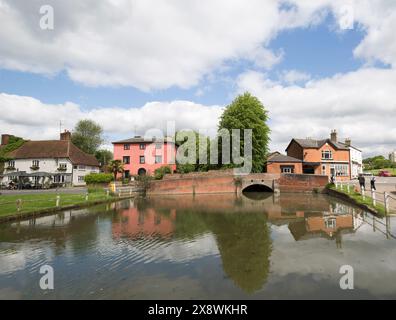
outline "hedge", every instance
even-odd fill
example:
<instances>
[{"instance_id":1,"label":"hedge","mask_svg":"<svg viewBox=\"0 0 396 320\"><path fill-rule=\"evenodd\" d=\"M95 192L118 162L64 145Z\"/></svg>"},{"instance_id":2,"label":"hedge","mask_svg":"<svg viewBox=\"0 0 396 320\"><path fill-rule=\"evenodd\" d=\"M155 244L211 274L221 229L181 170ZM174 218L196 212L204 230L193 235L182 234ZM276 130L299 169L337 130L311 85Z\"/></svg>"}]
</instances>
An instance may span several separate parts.
<instances>
[{"instance_id":1,"label":"hedge","mask_svg":"<svg viewBox=\"0 0 396 320\"><path fill-rule=\"evenodd\" d=\"M84 181L88 184L107 184L111 182L114 178L113 174L99 173L94 173L87 175L84 177Z\"/></svg>"},{"instance_id":2,"label":"hedge","mask_svg":"<svg viewBox=\"0 0 396 320\"><path fill-rule=\"evenodd\" d=\"M171 173L171 168L168 166L162 166L154 171L154 178L157 180L161 180L164 176L166 174Z\"/></svg>"}]
</instances>

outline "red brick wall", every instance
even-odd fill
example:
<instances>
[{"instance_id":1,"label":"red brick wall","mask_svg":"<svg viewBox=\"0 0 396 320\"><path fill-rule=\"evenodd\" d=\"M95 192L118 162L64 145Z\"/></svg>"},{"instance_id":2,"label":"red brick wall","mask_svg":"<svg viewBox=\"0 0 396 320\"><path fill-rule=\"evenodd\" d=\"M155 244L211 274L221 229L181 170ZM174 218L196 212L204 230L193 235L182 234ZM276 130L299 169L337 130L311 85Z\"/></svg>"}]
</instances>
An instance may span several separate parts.
<instances>
[{"instance_id":1,"label":"red brick wall","mask_svg":"<svg viewBox=\"0 0 396 320\"><path fill-rule=\"evenodd\" d=\"M185 194L236 193L239 191L235 182L235 176L230 173L221 172L222 174L218 173L213 175L206 173L187 174L182 177L175 178L176 175L171 175L166 179L151 182L150 187L147 192L149 194ZM325 176L290 174L285 175L273 174L252 174L247 176L243 176L242 179L263 179L267 180L274 179L278 182L280 191L283 192L304 192L313 191L316 187L319 191L324 188L328 182L328 178Z\"/></svg>"},{"instance_id":2,"label":"red brick wall","mask_svg":"<svg viewBox=\"0 0 396 320\"><path fill-rule=\"evenodd\" d=\"M289 163L269 162L267 165L267 173L281 173L281 167L284 166L294 166L294 173L297 174L302 174L302 163Z\"/></svg>"},{"instance_id":3,"label":"red brick wall","mask_svg":"<svg viewBox=\"0 0 396 320\"><path fill-rule=\"evenodd\" d=\"M328 181L328 177L320 175L308 175L286 174L280 176L279 183L280 192L309 192L317 188L319 192L327 185Z\"/></svg>"}]
</instances>

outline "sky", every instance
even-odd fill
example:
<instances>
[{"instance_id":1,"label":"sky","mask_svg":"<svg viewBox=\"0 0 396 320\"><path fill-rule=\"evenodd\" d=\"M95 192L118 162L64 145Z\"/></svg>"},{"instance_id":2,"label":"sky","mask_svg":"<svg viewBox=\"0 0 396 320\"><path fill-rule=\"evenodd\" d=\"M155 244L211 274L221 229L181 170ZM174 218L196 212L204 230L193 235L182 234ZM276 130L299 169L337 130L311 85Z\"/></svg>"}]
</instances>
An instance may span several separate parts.
<instances>
[{"instance_id":1,"label":"sky","mask_svg":"<svg viewBox=\"0 0 396 320\"><path fill-rule=\"evenodd\" d=\"M73 129L78 120L89 118L101 124L105 132L105 147L109 148L114 140L125 139L157 128L165 133L170 121L178 129L191 129L214 134L222 111L239 94L248 91L259 98L269 113L271 133L271 150L283 152L292 138L327 138L332 129L337 129L340 140L351 137L352 144L363 150L365 156L380 154L386 155L396 148L396 43L393 38L396 27L396 0L213 0L205 2L194 0L102 0L68 0L0 0L0 133L9 133L29 139L58 139L60 129Z\"/></svg>"}]
</instances>

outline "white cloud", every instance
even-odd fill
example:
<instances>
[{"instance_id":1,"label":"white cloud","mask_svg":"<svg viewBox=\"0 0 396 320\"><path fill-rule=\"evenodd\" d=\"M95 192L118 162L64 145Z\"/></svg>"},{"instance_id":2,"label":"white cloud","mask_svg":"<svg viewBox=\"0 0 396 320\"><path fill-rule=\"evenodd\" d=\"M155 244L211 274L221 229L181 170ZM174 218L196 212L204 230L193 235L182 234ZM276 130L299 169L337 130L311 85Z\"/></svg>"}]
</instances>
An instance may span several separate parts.
<instances>
[{"instance_id":1,"label":"white cloud","mask_svg":"<svg viewBox=\"0 0 396 320\"><path fill-rule=\"evenodd\" d=\"M147 103L142 107L120 108L116 107L96 108L87 111L82 109L79 105L69 102L58 105L45 104L34 98L1 93L0 98L0 133L8 133L30 139L58 139L59 133L59 121L62 120L63 128L73 129L78 120L89 118L101 124L109 138L124 138L132 136L135 130L142 135L148 130L153 129L162 130L166 135L167 121L175 121L176 130L183 129L204 130L209 132L217 129L218 119L222 111L222 106L206 106L188 101L154 102Z\"/></svg>"},{"instance_id":2,"label":"white cloud","mask_svg":"<svg viewBox=\"0 0 396 320\"><path fill-rule=\"evenodd\" d=\"M378 153L386 154L396 146L396 103L394 96L396 89L396 70L368 68L345 74L341 74L334 77L308 81L305 86L285 85L268 80L264 74L253 71L246 72L238 78L238 89L241 93L246 90L259 97L268 110L271 119L272 139L272 148L283 151L292 137L303 138L307 137L320 138L328 137L331 129L338 129L340 138L350 137L356 146L362 148L366 155Z\"/></svg>"},{"instance_id":3,"label":"white cloud","mask_svg":"<svg viewBox=\"0 0 396 320\"><path fill-rule=\"evenodd\" d=\"M244 0L213 0L204 5L198 0L185 1L123 0L116 1L104 0L99 3L95 0L77 0L65 1L47 0L46 4L53 5L55 14L55 30L49 31L39 29L39 9L42 4L41 0L0 0L0 19L2 26L0 30L0 67L17 70L51 74L65 70L73 80L90 86L133 86L143 90L160 89L175 86L186 88L197 84L203 76L221 67L228 62L238 59L256 59L260 65L269 68L278 61L278 57L267 49L256 49L269 42L278 29L279 13L277 0L251 0L248 5Z\"/></svg>"},{"instance_id":4,"label":"white cloud","mask_svg":"<svg viewBox=\"0 0 396 320\"><path fill-rule=\"evenodd\" d=\"M309 80L311 78L310 74L296 70L284 70L280 76L280 80L288 84L293 84L301 82L305 82Z\"/></svg>"}]
</instances>

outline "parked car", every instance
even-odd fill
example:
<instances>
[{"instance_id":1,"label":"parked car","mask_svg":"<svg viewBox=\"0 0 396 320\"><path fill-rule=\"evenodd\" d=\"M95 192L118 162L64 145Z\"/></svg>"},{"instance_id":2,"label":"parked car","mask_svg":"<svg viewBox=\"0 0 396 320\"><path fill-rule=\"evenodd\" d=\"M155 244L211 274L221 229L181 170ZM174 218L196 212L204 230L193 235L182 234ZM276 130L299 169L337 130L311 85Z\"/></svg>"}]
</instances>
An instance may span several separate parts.
<instances>
[{"instance_id":1,"label":"parked car","mask_svg":"<svg viewBox=\"0 0 396 320\"><path fill-rule=\"evenodd\" d=\"M379 170L378 176L383 177L391 177L391 173L390 172L385 170L381 170L380 172Z\"/></svg>"}]
</instances>

